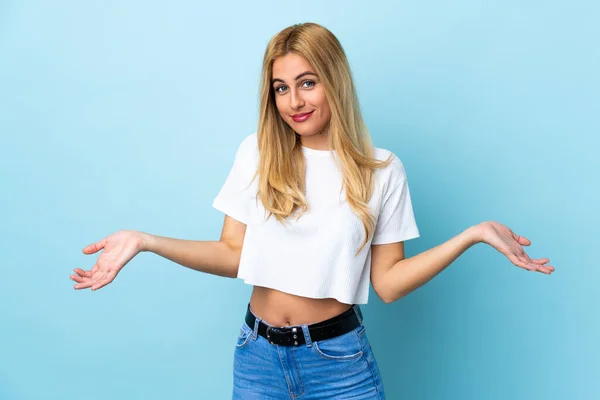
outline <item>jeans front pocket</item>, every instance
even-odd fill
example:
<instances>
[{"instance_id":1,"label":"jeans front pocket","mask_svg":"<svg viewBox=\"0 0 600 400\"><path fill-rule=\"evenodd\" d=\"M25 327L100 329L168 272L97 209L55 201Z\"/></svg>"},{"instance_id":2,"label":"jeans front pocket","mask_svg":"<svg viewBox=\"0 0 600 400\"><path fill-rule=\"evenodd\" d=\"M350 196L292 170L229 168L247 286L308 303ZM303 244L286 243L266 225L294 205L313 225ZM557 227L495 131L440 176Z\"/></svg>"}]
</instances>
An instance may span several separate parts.
<instances>
[{"instance_id":1,"label":"jeans front pocket","mask_svg":"<svg viewBox=\"0 0 600 400\"><path fill-rule=\"evenodd\" d=\"M320 356L327 359L344 360L350 360L363 356L363 344L361 338L362 333L365 329L363 324L351 331L336 337L328 339L313 342L314 351Z\"/></svg>"},{"instance_id":2,"label":"jeans front pocket","mask_svg":"<svg viewBox=\"0 0 600 400\"><path fill-rule=\"evenodd\" d=\"M240 330L239 334L237 338L236 347L238 349L245 347L249 342L249 339L252 337L253 329L251 328L244 322L241 327Z\"/></svg>"}]
</instances>

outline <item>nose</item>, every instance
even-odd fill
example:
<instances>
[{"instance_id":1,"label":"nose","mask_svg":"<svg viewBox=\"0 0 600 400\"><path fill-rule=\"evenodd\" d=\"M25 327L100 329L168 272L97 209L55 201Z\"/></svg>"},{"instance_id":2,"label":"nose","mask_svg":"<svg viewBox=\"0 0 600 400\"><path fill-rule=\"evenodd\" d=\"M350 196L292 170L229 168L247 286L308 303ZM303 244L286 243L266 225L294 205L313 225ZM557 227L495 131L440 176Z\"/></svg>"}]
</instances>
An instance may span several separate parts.
<instances>
[{"instance_id":1,"label":"nose","mask_svg":"<svg viewBox=\"0 0 600 400\"><path fill-rule=\"evenodd\" d=\"M300 93L296 90L291 90L290 97L290 107L295 110L297 110L304 106L304 101Z\"/></svg>"}]
</instances>

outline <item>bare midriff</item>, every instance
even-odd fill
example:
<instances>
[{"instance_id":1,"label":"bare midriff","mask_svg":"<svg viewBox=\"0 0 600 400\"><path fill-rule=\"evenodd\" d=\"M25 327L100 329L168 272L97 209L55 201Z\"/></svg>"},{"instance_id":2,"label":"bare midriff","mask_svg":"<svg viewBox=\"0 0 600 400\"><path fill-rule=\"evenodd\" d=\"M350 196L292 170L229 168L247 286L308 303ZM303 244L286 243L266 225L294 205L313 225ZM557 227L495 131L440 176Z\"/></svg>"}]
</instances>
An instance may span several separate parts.
<instances>
[{"instance_id":1,"label":"bare midriff","mask_svg":"<svg viewBox=\"0 0 600 400\"><path fill-rule=\"evenodd\" d=\"M269 288L254 286L250 302L250 307L253 313L259 317L267 324L283 327L293 325L312 324L326 320L340 314L349 309L352 305L339 302L337 299L329 298L317 299L297 296Z\"/></svg>"}]
</instances>

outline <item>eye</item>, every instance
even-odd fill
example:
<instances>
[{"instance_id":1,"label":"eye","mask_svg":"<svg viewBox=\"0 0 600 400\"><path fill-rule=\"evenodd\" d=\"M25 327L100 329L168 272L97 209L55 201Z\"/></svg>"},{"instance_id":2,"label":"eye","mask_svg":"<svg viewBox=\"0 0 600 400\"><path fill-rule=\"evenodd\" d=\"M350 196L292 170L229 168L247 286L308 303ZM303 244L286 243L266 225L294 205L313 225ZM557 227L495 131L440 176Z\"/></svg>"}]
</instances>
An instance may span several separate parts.
<instances>
[{"instance_id":1,"label":"eye","mask_svg":"<svg viewBox=\"0 0 600 400\"><path fill-rule=\"evenodd\" d=\"M315 84L315 82L310 80L307 80L302 83L304 84L309 83L310 85L311 86L307 86L310 88L314 86Z\"/></svg>"},{"instance_id":2,"label":"eye","mask_svg":"<svg viewBox=\"0 0 600 400\"><path fill-rule=\"evenodd\" d=\"M275 88L275 90L276 93L282 93L283 91L279 89L286 88L286 86L284 85L282 85Z\"/></svg>"}]
</instances>

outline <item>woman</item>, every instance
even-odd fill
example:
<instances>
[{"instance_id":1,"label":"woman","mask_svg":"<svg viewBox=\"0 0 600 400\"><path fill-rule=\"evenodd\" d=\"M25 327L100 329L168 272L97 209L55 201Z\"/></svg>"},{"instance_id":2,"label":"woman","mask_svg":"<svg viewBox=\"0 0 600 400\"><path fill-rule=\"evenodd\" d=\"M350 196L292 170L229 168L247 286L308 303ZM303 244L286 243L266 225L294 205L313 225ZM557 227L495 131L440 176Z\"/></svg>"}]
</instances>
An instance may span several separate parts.
<instances>
[{"instance_id":1,"label":"woman","mask_svg":"<svg viewBox=\"0 0 600 400\"><path fill-rule=\"evenodd\" d=\"M359 305L367 303L369 284L385 303L393 302L429 281L475 243L486 242L507 256L512 263L527 270L550 274L554 269L547 259L530 259L521 247L530 245L530 241L497 222L486 222L470 227L452 239L419 255L405 259L403 241L419 237L403 163L389 150L373 147L362 119L348 63L341 45L330 31L314 23L292 25L274 36L268 45L263 62L259 124L257 132L246 137L238 148L232 170L212 205L225 213L220 241L192 241L167 238L136 231L120 231L86 247L83 252L90 255L104 248L92 270L74 269L75 288L96 290L110 283L124 266L140 251L150 251L184 266L215 275L240 278L254 287L237 342L234 358L234 399L383 399L384 389L379 370L366 334Z\"/></svg>"}]
</instances>

